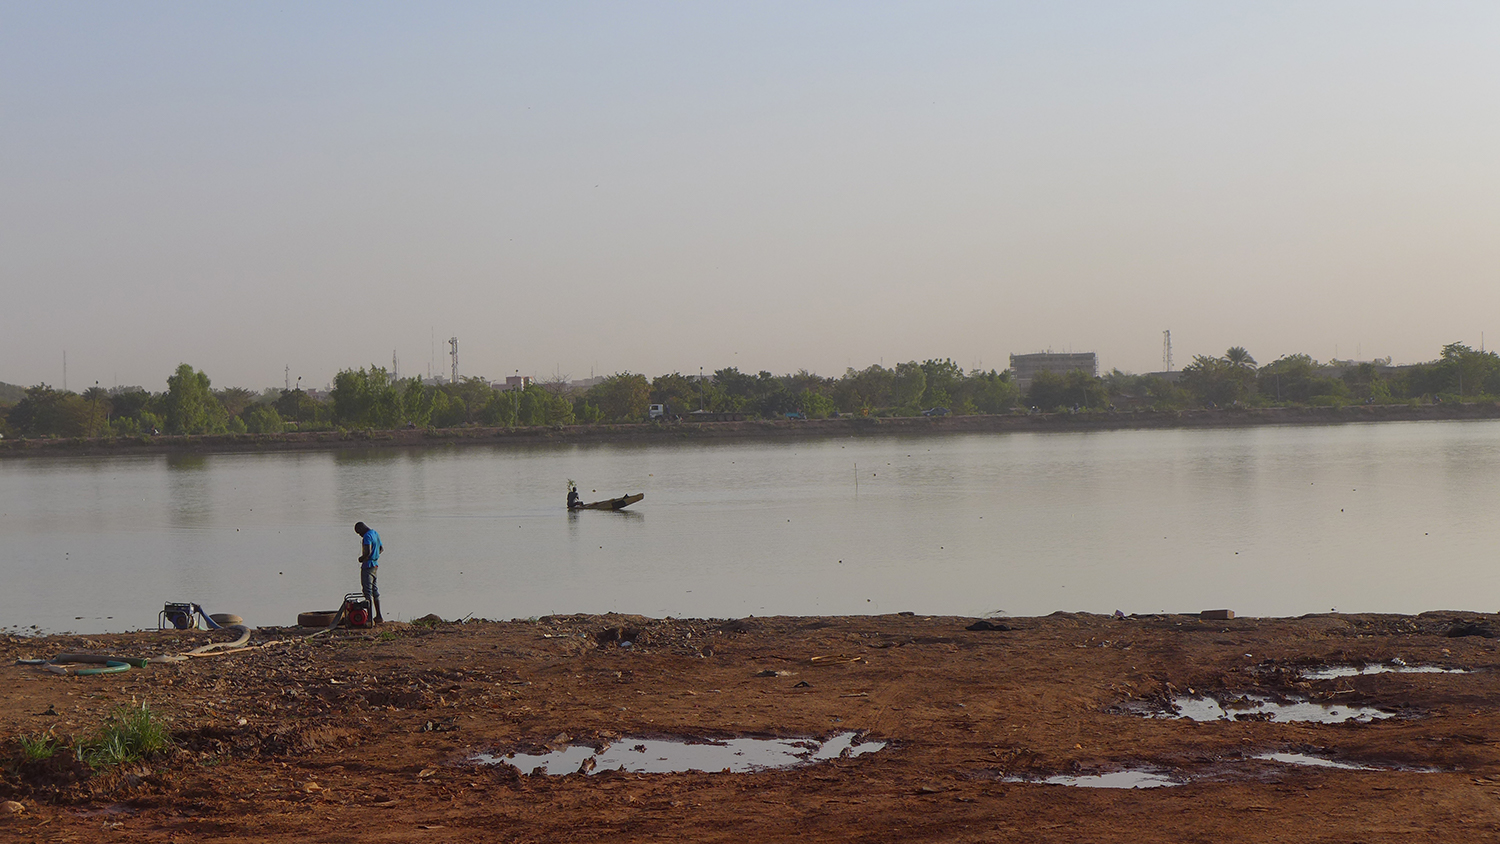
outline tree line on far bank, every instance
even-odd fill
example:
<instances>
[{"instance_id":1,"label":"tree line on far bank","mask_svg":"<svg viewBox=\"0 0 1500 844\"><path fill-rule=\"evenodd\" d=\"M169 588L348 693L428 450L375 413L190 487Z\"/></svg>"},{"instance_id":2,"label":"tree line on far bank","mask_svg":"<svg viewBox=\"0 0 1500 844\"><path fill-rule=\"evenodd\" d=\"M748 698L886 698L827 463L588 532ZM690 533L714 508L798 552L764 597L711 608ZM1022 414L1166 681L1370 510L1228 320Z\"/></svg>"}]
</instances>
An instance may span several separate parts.
<instances>
[{"instance_id":1,"label":"tree line on far bank","mask_svg":"<svg viewBox=\"0 0 1500 844\"><path fill-rule=\"evenodd\" d=\"M1223 356L1198 356L1177 374L1132 375L1115 370L1100 378L1081 371L1037 374L1023 395L1009 371L963 370L948 358L848 370L836 379L804 371L778 376L764 370L753 375L728 367L703 378L674 373L651 378L623 371L581 391L559 381L503 391L481 378L461 378L456 382L426 383L416 378L395 378L382 366L339 371L326 398L300 390L213 389L208 375L184 363L167 379L167 390L155 393L136 387L69 392L41 384L0 394L0 434L9 437L98 437L161 434L279 433L298 430L545 426L645 421L650 404L664 404L672 416L688 416L694 411L740 414L747 418L858 416L913 416L938 407L960 415L1043 411L1088 412L1128 409L1177 410L1190 408L1492 400L1500 396L1500 355L1453 342L1433 362L1397 367L1385 362L1321 362L1297 353L1260 366L1243 347L1232 347Z\"/></svg>"}]
</instances>

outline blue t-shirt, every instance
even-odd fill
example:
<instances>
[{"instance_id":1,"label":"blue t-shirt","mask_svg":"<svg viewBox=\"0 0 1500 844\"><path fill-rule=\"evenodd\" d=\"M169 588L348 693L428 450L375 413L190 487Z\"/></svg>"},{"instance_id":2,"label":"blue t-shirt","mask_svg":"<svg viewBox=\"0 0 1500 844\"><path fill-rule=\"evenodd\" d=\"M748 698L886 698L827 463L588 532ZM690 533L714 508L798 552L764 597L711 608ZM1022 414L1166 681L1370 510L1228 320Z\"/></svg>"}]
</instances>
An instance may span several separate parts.
<instances>
[{"instance_id":1,"label":"blue t-shirt","mask_svg":"<svg viewBox=\"0 0 1500 844\"><path fill-rule=\"evenodd\" d=\"M362 538L362 549L368 558L361 566L365 568L372 568L377 566L382 547L381 541L377 532L373 529L368 529Z\"/></svg>"}]
</instances>

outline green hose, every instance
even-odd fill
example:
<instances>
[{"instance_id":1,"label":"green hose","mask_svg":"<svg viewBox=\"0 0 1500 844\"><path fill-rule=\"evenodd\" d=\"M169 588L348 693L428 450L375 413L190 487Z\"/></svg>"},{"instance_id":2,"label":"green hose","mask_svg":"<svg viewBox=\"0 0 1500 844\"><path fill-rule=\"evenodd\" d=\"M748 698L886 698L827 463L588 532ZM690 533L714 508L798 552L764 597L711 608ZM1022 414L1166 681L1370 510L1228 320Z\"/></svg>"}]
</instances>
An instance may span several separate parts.
<instances>
[{"instance_id":1,"label":"green hose","mask_svg":"<svg viewBox=\"0 0 1500 844\"><path fill-rule=\"evenodd\" d=\"M129 670L131 666L124 662L109 660L103 668L88 668L78 669L73 673L86 676L121 673Z\"/></svg>"},{"instance_id":2,"label":"green hose","mask_svg":"<svg viewBox=\"0 0 1500 844\"><path fill-rule=\"evenodd\" d=\"M64 664L48 663L42 666L53 673L78 676L89 676L121 673L129 670L131 666L127 663L115 660L106 660L104 667L88 668L75 668Z\"/></svg>"}]
</instances>

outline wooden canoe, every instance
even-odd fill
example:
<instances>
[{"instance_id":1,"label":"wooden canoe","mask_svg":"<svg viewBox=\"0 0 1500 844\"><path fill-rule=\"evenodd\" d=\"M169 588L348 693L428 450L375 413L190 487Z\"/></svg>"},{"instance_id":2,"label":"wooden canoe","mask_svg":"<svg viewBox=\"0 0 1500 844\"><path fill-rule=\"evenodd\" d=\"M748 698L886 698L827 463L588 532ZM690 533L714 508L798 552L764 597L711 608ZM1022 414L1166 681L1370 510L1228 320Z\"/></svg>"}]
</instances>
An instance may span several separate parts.
<instances>
[{"instance_id":1,"label":"wooden canoe","mask_svg":"<svg viewBox=\"0 0 1500 844\"><path fill-rule=\"evenodd\" d=\"M593 502L579 505L576 509L606 510L620 510L643 499L644 493L640 493L607 500Z\"/></svg>"}]
</instances>

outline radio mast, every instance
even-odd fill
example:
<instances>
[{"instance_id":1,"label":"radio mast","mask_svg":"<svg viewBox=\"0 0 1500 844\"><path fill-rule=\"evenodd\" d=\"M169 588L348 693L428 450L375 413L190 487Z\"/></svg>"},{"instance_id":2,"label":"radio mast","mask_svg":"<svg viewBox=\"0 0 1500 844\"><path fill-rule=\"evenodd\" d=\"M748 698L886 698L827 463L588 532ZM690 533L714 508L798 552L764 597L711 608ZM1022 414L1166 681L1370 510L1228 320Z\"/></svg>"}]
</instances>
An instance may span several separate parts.
<instances>
[{"instance_id":1,"label":"radio mast","mask_svg":"<svg viewBox=\"0 0 1500 844\"><path fill-rule=\"evenodd\" d=\"M450 338L449 343L451 347L452 369L452 383L457 384L458 360L458 338L455 336Z\"/></svg>"},{"instance_id":2,"label":"radio mast","mask_svg":"<svg viewBox=\"0 0 1500 844\"><path fill-rule=\"evenodd\" d=\"M1163 335L1164 339L1163 352L1163 359L1164 371L1171 372L1173 365L1170 330L1164 330Z\"/></svg>"}]
</instances>

